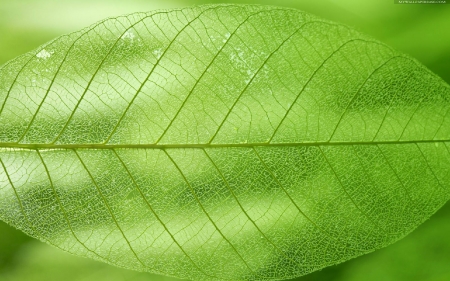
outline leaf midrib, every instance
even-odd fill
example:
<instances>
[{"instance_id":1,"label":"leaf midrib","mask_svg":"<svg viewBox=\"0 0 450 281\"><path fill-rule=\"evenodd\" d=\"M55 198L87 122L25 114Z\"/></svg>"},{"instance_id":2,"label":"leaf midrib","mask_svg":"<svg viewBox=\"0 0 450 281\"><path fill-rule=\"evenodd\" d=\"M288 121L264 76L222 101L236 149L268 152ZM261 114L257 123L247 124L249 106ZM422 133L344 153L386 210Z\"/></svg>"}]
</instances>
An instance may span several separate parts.
<instances>
[{"instance_id":1,"label":"leaf midrib","mask_svg":"<svg viewBox=\"0 0 450 281\"><path fill-rule=\"evenodd\" d=\"M259 147L296 147L319 146L334 146L357 145L385 145L431 143L441 143L450 142L450 139L444 139L442 140L416 140L394 141L363 141L357 142L351 141L331 142L327 141L317 142L296 142L274 143L221 143L185 144L108 144L58 144L36 143L23 144L17 143L0 143L0 148L6 148L29 149L33 150L38 149L108 149L123 148L146 149L158 149L181 148L197 148L201 149L210 148L227 148L242 147L246 148Z\"/></svg>"}]
</instances>

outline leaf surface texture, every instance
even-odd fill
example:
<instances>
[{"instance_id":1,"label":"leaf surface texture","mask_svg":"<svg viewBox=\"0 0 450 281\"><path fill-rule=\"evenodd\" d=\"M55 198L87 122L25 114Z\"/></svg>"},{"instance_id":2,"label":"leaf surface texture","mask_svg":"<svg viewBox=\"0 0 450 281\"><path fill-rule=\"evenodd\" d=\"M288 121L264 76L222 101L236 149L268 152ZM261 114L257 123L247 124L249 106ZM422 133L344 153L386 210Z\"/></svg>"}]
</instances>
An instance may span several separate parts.
<instances>
[{"instance_id":1,"label":"leaf surface texture","mask_svg":"<svg viewBox=\"0 0 450 281\"><path fill-rule=\"evenodd\" d=\"M443 205L449 197L450 87L418 62L355 30L296 10L252 5L210 5L186 9L134 14L105 20L85 29L59 38L2 66L0 72L0 218L31 235L76 255L93 258L123 267L198 280L266 280L292 278L363 254L385 246L406 235Z\"/></svg>"}]
</instances>

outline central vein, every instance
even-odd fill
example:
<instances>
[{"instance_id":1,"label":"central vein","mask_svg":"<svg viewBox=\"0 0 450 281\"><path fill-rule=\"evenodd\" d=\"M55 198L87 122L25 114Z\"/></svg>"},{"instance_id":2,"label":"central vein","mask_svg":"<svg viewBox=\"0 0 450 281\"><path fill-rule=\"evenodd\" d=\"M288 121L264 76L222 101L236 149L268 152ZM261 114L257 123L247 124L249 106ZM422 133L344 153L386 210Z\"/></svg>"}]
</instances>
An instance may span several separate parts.
<instances>
[{"instance_id":1,"label":"central vein","mask_svg":"<svg viewBox=\"0 0 450 281\"><path fill-rule=\"evenodd\" d=\"M403 144L428 143L433 143L437 144L439 143L450 142L450 138L443 140L418 140L396 141L371 141L349 142L300 142L278 143L216 143L208 144L210 143L196 144L152 144L59 144L37 143L0 143L0 148L6 148L29 149L33 150L40 149L107 149L122 148L145 149L158 149L181 148L197 148L201 149L206 148L223 148L242 147L246 148L257 147L290 147L313 146L335 146L356 145L360 145Z\"/></svg>"}]
</instances>

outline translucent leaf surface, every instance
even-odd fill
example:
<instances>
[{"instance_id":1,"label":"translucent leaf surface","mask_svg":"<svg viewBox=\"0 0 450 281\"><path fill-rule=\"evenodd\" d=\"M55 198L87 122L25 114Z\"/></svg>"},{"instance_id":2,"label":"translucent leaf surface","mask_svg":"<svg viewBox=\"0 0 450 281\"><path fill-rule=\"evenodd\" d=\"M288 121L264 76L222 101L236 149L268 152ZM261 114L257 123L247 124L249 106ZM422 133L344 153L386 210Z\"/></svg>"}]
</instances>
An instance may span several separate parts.
<instances>
[{"instance_id":1,"label":"translucent leaf surface","mask_svg":"<svg viewBox=\"0 0 450 281\"><path fill-rule=\"evenodd\" d=\"M389 244L406 235L443 205L449 197L450 87L418 62L346 26L330 22L296 10L259 6L212 5L187 9L135 14L106 20L78 32L61 37L2 66L0 72L0 218L29 234L76 255L97 259L123 267L198 280L264 280L294 277L358 256Z\"/></svg>"}]
</instances>

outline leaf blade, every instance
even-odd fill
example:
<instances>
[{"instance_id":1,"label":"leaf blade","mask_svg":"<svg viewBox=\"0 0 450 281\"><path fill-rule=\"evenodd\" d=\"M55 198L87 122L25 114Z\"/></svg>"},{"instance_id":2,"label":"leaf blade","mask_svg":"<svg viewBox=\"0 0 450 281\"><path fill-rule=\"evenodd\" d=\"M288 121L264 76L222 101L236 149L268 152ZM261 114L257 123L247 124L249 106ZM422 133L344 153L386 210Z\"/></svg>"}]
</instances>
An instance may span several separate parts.
<instances>
[{"instance_id":1,"label":"leaf blade","mask_svg":"<svg viewBox=\"0 0 450 281\"><path fill-rule=\"evenodd\" d=\"M1 204L0 217L23 231L75 254L94 258L124 267L194 279L255 280L295 277L390 244L409 232L443 205L448 198L448 133L450 87L414 60L345 26L328 22L298 11L258 6L212 5L188 9L138 14L107 20L81 31L61 38L0 68L0 95L3 99L0 115Z\"/></svg>"}]
</instances>

